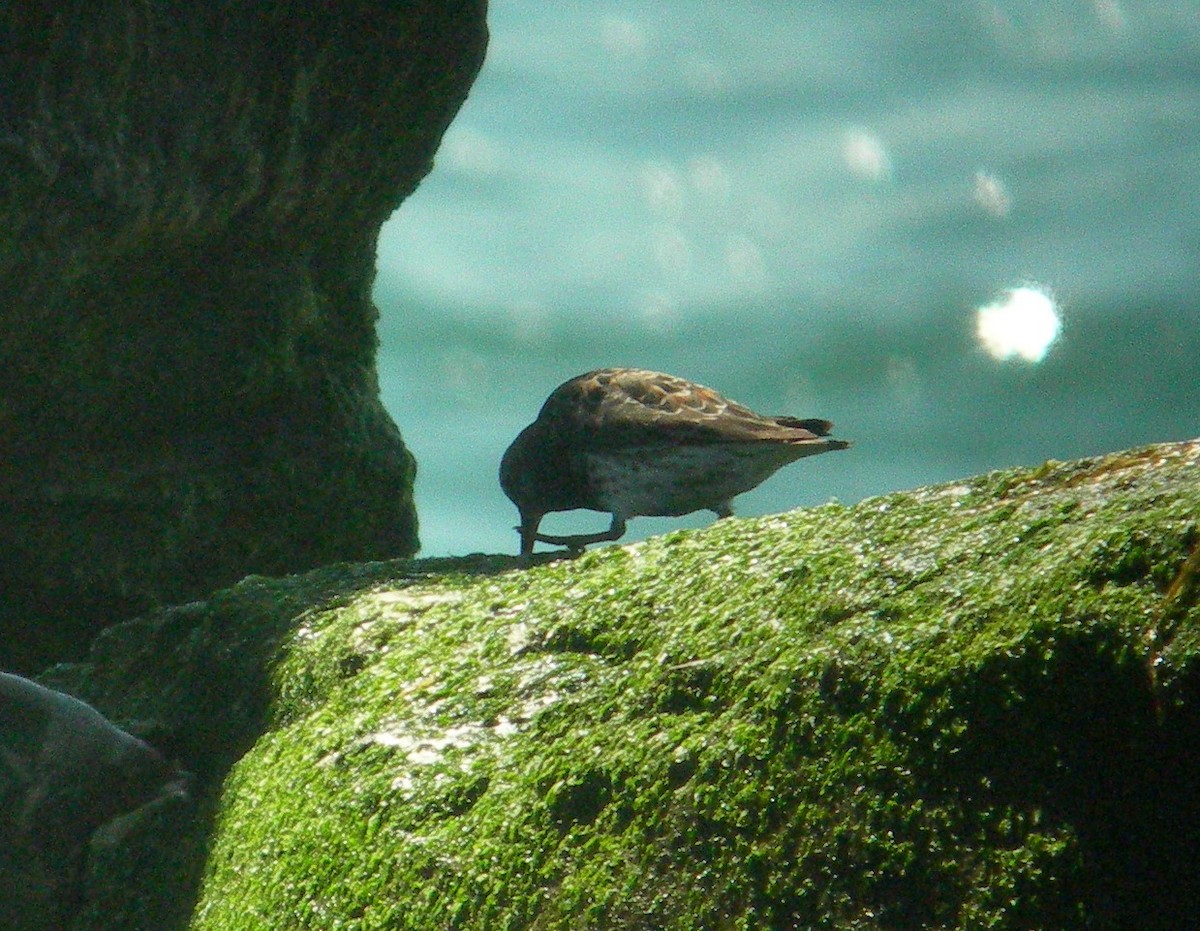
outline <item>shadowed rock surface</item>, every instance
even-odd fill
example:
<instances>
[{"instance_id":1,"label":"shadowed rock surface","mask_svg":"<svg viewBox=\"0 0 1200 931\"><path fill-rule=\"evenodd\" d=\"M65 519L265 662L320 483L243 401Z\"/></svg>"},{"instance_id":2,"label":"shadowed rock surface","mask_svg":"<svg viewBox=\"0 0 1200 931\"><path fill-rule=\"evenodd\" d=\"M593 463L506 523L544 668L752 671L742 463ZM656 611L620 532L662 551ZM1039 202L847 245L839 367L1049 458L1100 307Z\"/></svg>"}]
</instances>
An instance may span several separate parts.
<instances>
[{"instance_id":1,"label":"shadowed rock surface","mask_svg":"<svg viewBox=\"0 0 1200 931\"><path fill-rule=\"evenodd\" d=\"M106 630L84 664L57 667L45 677L126 718L158 721L184 766L197 774L199 809L189 828L161 842L174 865L139 887L118 843L95 859L76 931L128 928L165 896L190 897L188 929L565 929L822 928L829 929L1171 929L1191 926L1200 889L1192 855L1200 840L1200 464L1200 440L992 474L941 486L679 533L517 571L508 556L335 566L287 579L251 578L206 600Z\"/></svg>"},{"instance_id":2,"label":"shadowed rock surface","mask_svg":"<svg viewBox=\"0 0 1200 931\"><path fill-rule=\"evenodd\" d=\"M0 668L31 670L62 656L79 656L96 629L156 605L181 602L254 572L282 574L338 560L409 556L418 548L412 497L413 460L377 397L372 283L377 229L430 169L435 148L481 64L486 40L483 0L216 3L18 0L0 14L0 395Z\"/></svg>"},{"instance_id":3,"label":"shadowed rock surface","mask_svg":"<svg viewBox=\"0 0 1200 931\"><path fill-rule=\"evenodd\" d=\"M186 778L151 746L114 725L90 706L74 698L18 676L0 673L0 928L60 929L82 900L84 852L95 831L108 822L147 803L161 794L184 796Z\"/></svg>"}]
</instances>

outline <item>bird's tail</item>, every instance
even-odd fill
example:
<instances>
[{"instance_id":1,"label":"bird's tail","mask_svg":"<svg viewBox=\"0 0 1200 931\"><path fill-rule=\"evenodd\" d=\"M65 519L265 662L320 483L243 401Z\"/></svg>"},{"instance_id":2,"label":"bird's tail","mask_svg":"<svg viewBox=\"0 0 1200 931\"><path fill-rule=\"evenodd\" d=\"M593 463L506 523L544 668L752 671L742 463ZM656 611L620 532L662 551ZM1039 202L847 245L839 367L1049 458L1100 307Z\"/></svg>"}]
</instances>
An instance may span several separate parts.
<instances>
[{"instance_id":1,"label":"bird's tail","mask_svg":"<svg viewBox=\"0 0 1200 931\"><path fill-rule=\"evenodd\" d=\"M771 418L780 426L791 428L804 429L818 436L827 436L833 428L833 422L822 419L801 419L788 416L778 416Z\"/></svg>"}]
</instances>

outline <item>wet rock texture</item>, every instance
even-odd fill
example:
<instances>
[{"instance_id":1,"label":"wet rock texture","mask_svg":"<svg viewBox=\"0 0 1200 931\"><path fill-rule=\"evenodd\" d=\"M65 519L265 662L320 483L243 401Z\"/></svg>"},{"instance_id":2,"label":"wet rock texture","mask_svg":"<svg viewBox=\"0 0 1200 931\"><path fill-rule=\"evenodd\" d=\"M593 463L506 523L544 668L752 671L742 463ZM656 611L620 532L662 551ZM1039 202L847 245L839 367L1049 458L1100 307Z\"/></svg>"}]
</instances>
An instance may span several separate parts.
<instances>
[{"instance_id":1,"label":"wet rock texture","mask_svg":"<svg viewBox=\"0 0 1200 931\"><path fill-rule=\"evenodd\" d=\"M485 40L483 0L405 2L195 4L165 0L17 0L0 13L0 431L0 668L39 669L49 658L80 653L96 628L154 605L181 602L253 572L284 573L334 561L402 556L417 550L412 458L379 401L374 363L376 311L370 299L377 229L431 167L434 150L482 62Z\"/></svg>"},{"instance_id":2,"label":"wet rock texture","mask_svg":"<svg viewBox=\"0 0 1200 931\"><path fill-rule=\"evenodd\" d=\"M58 931L77 912L84 897L85 854L94 834L103 826L158 799L163 805L186 800L188 779L151 746L113 724L90 706L66 694L18 676L0 673L0 927L25 931Z\"/></svg>"},{"instance_id":3,"label":"wet rock texture","mask_svg":"<svg viewBox=\"0 0 1200 931\"><path fill-rule=\"evenodd\" d=\"M171 831L158 877L136 883L119 843L93 861L75 931L138 927L126 917L170 896L188 909L176 927L220 931L252 927L394 929L822 928L827 929L1175 929L1192 926L1200 888L1193 860L1200 836L1200 441L1149 447L1085 461L1010 470L937 487L685 532L524 569L504 557L332 567L289 579L249 579L203 602L147 616L104 633L85 664L59 667L46 677L125 718L157 720L184 766L197 774L198 809L185 830Z\"/></svg>"}]
</instances>

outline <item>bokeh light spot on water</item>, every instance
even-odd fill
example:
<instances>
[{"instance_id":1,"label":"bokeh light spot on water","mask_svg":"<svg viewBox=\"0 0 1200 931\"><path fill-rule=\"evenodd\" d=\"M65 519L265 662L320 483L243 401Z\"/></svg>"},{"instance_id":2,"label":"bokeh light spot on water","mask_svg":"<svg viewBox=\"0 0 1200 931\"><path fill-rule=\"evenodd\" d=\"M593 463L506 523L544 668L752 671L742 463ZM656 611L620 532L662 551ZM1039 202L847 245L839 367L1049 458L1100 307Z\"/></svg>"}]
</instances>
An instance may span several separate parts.
<instances>
[{"instance_id":1,"label":"bokeh light spot on water","mask_svg":"<svg viewBox=\"0 0 1200 931\"><path fill-rule=\"evenodd\" d=\"M996 175L981 169L975 173L973 195L976 202L984 211L998 218L1004 217L1009 213L1011 206L1011 198L1003 181Z\"/></svg>"},{"instance_id":2,"label":"bokeh light spot on water","mask_svg":"<svg viewBox=\"0 0 1200 931\"><path fill-rule=\"evenodd\" d=\"M723 163L713 156L706 155L693 158L689 161L687 167L689 179L694 190L716 205L723 206L729 203L731 191L731 181Z\"/></svg>"},{"instance_id":3,"label":"bokeh light spot on water","mask_svg":"<svg viewBox=\"0 0 1200 931\"><path fill-rule=\"evenodd\" d=\"M1127 24L1126 15L1120 3L1115 0L1093 0L1092 7L1097 19L1115 33L1123 32Z\"/></svg>"},{"instance_id":4,"label":"bokeh light spot on water","mask_svg":"<svg viewBox=\"0 0 1200 931\"><path fill-rule=\"evenodd\" d=\"M641 181L644 198L647 206L656 215L669 219L678 219L684 213L684 182L678 170L668 164L661 162L648 162L642 166Z\"/></svg>"},{"instance_id":5,"label":"bokeh light spot on water","mask_svg":"<svg viewBox=\"0 0 1200 931\"><path fill-rule=\"evenodd\" d=\"M725 247L725 260L729 274L742 288L757 290L765 286L767 279L766 263L760 248L750 237L740 233L728 236Z\"/></svg>"},{"instance_id":6,"label":"bokeh light spot on water","mask_svg":"<svg viewBox=\"0 0 1200 931\"><path fill-rule=\"evenodd\" d=\"M673 225L660 228L653 235L653 246L655 261L662 275L670 280L678 280L686 277L692 268L692 245L687 235L678 227Z\"/></svg>"},{"instance_id":7,"label":"bokeh light spot on water","mask_svg":"<svg viewBox=\"0 0 1200 931\"><path fill-rule=\"evenodd\" d=\"M1061 331L1061 320L1058 308L1051 296L1037 287L1025 286L1007 290L1001 299L977 309L977 335L985 350L996 360L1005 360L1015 356L1032 363L1041 361Z\"/></svg>"},{"instance_id":8,"label":"bokeh light spot on water","mask_svg":"<svg viewBox=\"0 0 1200 931\"><path fill-rule=\"evenodd\" d=\"M671 293L664 291L649 291L639 295L635 305L639 313L642 322L657 331L664 332L670 332L677 323L680 311L678 300Z\"/></svg>"},{"instance_id":9,"label":"bokeh light spot on water","mask_svg":"<svg viewBox=\"0 0 1200 931\"><path fill-rule=\"evenodd\" d=\"M842 155L847 166L854 174L871 181L885 181L891 175L891 162L890 157L882 141L872 133L861 129L851 129L844 134L842 144Z\"/></svg>"},{"instance_id":10,"label":"bokeh light spot on water","mask_svg":"<svg viewBox=\"0 0 1200 931\"><path fill-rule=\"evenodd\" d=\"M645 27L633 20L620 17L612 17L604 21L600 34L602 46L606 52L619 58L634 58L644 56L651 40Z\"/></svg>"},{"instance_id":11,"label":"bokeh light spot on water","mask_svg":"<svg viewBox=\"0 0 1200 931\"><path fill-rule=\"evenodd\" d=\"M726 68L718 62L706 57L694 55L689 55L681 58L679 64L681 79L687 87L697 94L715 96L723 92L730 85L730 77Z\"/></svg>"}]
</instances>

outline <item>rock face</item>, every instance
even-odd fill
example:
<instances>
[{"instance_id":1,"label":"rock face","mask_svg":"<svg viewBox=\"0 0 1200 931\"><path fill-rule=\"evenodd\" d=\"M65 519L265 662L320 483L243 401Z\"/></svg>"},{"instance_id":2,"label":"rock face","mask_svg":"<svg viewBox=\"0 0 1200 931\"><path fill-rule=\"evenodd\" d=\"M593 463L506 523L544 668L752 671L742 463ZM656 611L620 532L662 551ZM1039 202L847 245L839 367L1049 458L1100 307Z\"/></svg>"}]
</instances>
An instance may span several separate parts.
<instances>
[{"instance_id":1,"label":"rock face","mask_svg":"<svg viewBox=\"0 0 1200 931\"><path fill-rule=\"evenodd\" d=\"M187 778L144 742L114 725L90 706L70 696L18 676L0 673L0 928L57 929L78 908L83 895L83 854L94 832L104 824L151 801L161 793L184 795Z\"/></svg>"},{"instance_id":2,"label":"rock face","mask_svg":"<svg viewBox=\"0 0 1200 931\"><path fill-rule=\"evenodd\" d=\"M249 579L207 600L106 630L85 665L57 667L46 677L124 717L157 721L185 767L197 773L198 813L160 848L175 865L149 881L117 842L94 858L75 931L144 927L239 931L249 928L471 929L920 928L1175 929L1192 926L1200 885L1194 861L1200 829L1200 440L991 475L938 487L756 520L735 520L516 572L511 557L341 566L283 580ZM195 905L174 924L138 920L166 899Z\"/></svg>"},{"instance_id":3,"label":"rock face","mask_svg":"<svg viewBox=\"0 0 1200 931\"><path fill-rule=\"evenodd\" d=\"M414 463L377 396L372 285L377 229L431 167L434 150L481 64L486 40L484 0L312 4L283 0L217 5L154 0L17 0L0 14L0 386L0 667L32 669L81 649L97 628L156 604L181 602L252 572L285 573L337 560L394 557L416 552L417 532L411 492Z\"/></svg>"}]
</instances>

